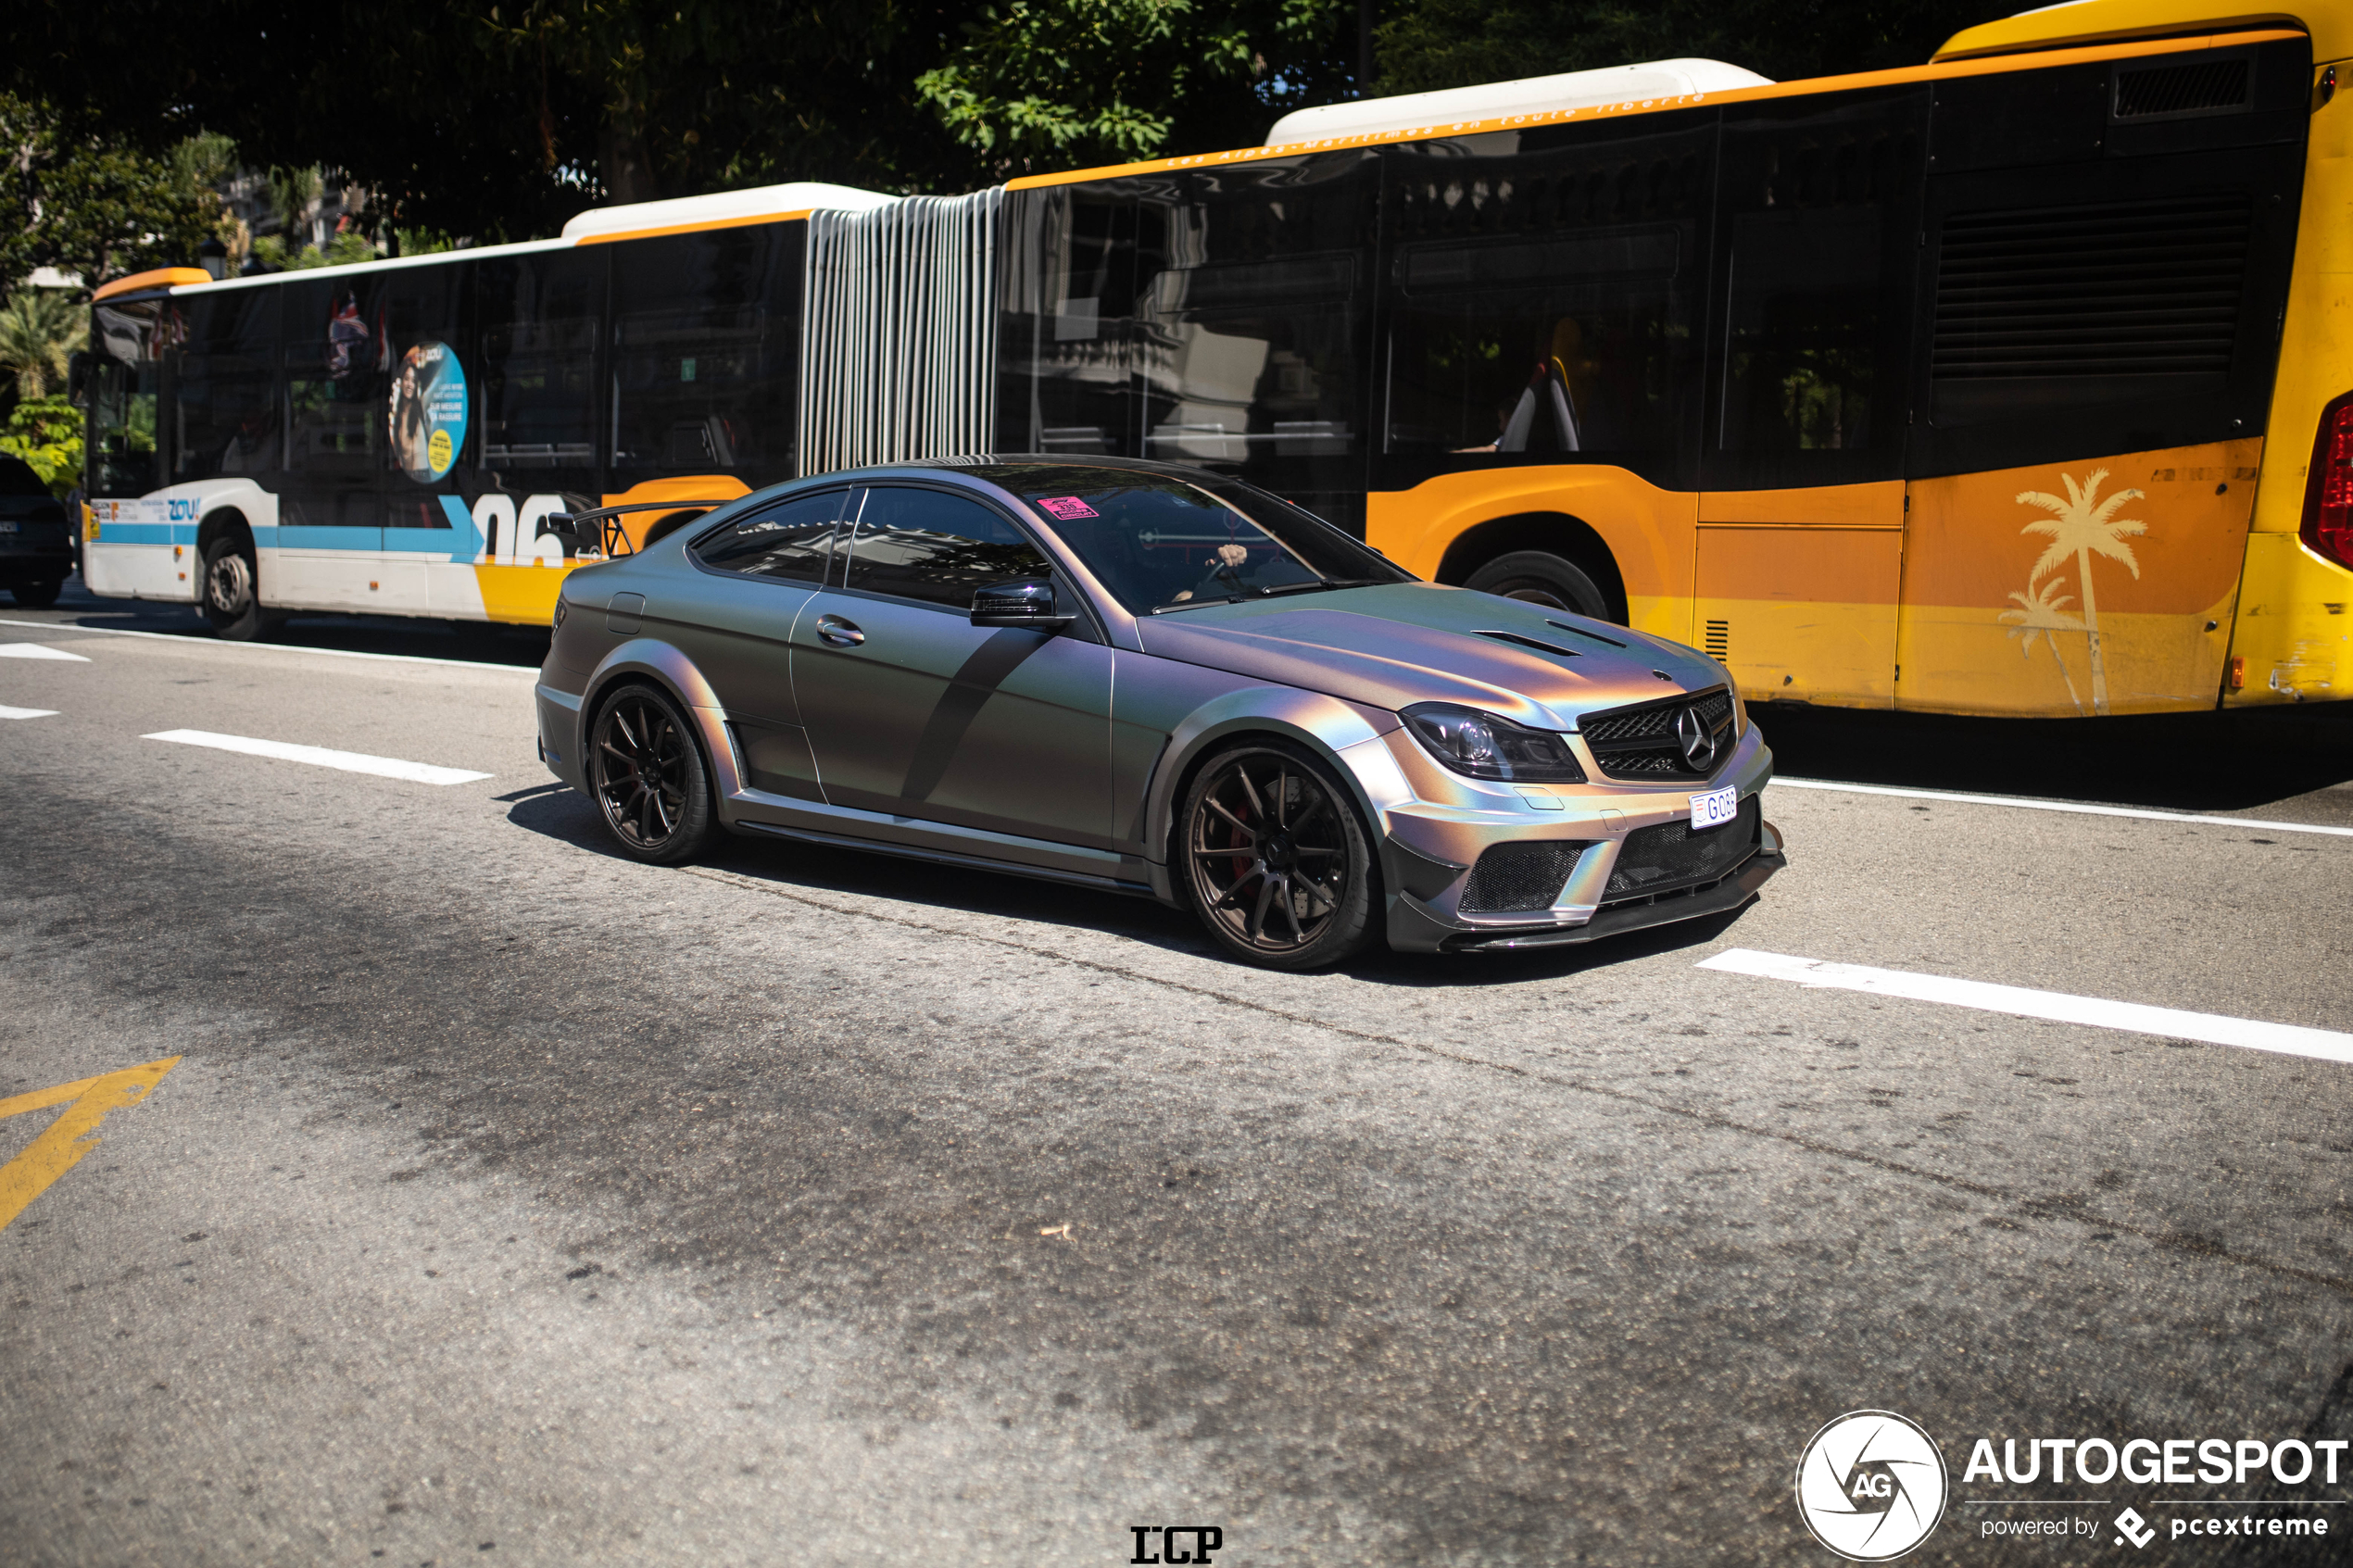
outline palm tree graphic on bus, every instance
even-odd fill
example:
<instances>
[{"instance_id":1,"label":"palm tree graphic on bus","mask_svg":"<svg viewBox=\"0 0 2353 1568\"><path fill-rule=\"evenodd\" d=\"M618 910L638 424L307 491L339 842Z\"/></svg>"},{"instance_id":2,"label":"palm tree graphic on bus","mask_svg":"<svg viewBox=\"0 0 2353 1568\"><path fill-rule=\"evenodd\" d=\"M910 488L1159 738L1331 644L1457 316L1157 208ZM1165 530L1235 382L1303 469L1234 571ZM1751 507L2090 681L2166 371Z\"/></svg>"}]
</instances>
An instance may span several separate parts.
<instances>
[{"instance_id":1,"label":"palm tree graphic on bus","mask_svg":"<svg viewBox=\"0 0 2353 1568\"><path fill-rule=\"evenodd\" d=\"M2008 637L2020 640L2021 657L2031 658L2032 648L2039 638L2048 646L2053 660L2059 668L2070 699L2080 716L2082 712L2082 702L2059 648L2056 633L2062 631L2085 631L2085 621L2065 610L2073 596L2057 592L2064 583L2056 575L2039 584L2030 584L2030 593L2010 592L2007 596L2020 608L2000 613L1999 620L2013 626Z\"/></svg>"},{"instance_id":2,"label":"palm tree graphic on bus","mask_svg":"<svg viewBox=\"0 0 2353 1568\"><path fill-rule=\"evenodd\" d=\"M2011 635L2024 634L2021 654L2030 654L2035 633L2050 638L2054 659L2058 658L2056 632L2081 629L2086 637L2094 713L2103 715L2110 711L2105 662L2092 571L2092 557L2101 555L2123 564L2137 581L2141 570L2127 539L2145 534L2145 523L2115 515L2129 502L2146 497L2137 487L2120 490L2101 500L2097 494L2109 470L2095 470L2082 484L2063 471L2066 498L2035 490L2019 493L2016 502L2047 510L2054 516L2027 523L2020 533L2046 536L2051 542L2031 569L2028 595L2010 594L2020 608L2003 612L1999 619L2019 627ZM2081 620L2062 612L2070 596L2055 596L2060 579L2042 586L2042 580L2074 558L2083 607ZM2075 694L2070 675L2067 682L2071 698Z\"/></svg>"}]
</instances>

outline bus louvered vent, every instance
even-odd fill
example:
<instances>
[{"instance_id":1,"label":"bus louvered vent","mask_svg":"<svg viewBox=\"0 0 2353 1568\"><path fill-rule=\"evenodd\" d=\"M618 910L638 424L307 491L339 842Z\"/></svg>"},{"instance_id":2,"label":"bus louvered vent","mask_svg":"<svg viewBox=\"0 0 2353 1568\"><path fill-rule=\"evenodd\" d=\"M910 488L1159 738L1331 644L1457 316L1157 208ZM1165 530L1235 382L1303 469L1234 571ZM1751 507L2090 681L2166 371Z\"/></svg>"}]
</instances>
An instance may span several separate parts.
<instances>
[{"instance_id":1,"label":"bus louvered vent","mask_svg":"<svg viewBox=\"0 0 2353 1568\"><path fill-rule=\"evenodd\" d=\"M2236 109L2249 107L2250 60L2240 57L2183 63L2139 69L2120 69L2117 74L2114 116L2119 120Z\"/></svg>"},{"instance_id":2,"label":"bus louvered vent","mask_svg":"<svg viewBox=\"0 0 2353 1568\"><path fill-rule=\"evenodd\" d=\"M1944 226L1939 262L1931 370L1938 380L2224 372L2230 368L2248 257L2252 207L2244 195L2217 195L2127 204L1954 215Z\"/></svg>"}]
</instances>

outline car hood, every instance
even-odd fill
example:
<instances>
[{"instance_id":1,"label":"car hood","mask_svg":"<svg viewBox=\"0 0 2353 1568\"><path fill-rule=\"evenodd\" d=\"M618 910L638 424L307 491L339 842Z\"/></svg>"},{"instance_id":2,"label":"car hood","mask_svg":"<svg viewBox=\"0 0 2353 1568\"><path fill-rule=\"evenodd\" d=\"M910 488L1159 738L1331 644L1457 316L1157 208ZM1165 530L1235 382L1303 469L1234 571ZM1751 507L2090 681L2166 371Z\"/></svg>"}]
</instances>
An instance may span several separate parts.
<instances>
[{"instance_id":1,"label":"car hood","mask_svg":"<svg viewBox=\"0 0 2353 1568\"><path fill-rule=\"evenodd\" d=\"M1730 684L1719 665L1692 649L1625 628L1487 594L1428 583L1403 583L1214 606L1144 618L1137 623L1143 648L1152 655L1258 678L1393 711L1416 702L1447 701L1482 709L1538 728L1567 732L1587 712Z\"/></svg>"}]
</instances>

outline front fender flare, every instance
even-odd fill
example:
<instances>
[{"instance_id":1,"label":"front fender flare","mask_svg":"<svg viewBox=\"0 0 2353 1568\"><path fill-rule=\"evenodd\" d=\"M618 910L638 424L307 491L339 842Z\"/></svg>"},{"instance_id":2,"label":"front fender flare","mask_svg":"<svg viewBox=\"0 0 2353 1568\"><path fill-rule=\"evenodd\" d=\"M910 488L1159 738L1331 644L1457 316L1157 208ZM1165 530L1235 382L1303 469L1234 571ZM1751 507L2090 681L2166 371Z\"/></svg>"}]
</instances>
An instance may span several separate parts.
<instances>
[{"instance_id":1,"label":"front fender flare","mask_svg":"<svg viewBox=\"0 0 2353 1568\"><path fill-rule=\"evenodd\" d=\"M1372 848L1378 862L1387 809L1413 797L1384 740L1383 714L1330 696L1285 686L1259 685L1221 694L1190 713L1172 732L1147 794L1144 854L1157 897L1175 901L1168 860L1182 786L1199 763L1227 740L1247 734L1274 735L1300 744L1331 767L1349 790L1376 839Z\"/></svg>"}]
</instances>

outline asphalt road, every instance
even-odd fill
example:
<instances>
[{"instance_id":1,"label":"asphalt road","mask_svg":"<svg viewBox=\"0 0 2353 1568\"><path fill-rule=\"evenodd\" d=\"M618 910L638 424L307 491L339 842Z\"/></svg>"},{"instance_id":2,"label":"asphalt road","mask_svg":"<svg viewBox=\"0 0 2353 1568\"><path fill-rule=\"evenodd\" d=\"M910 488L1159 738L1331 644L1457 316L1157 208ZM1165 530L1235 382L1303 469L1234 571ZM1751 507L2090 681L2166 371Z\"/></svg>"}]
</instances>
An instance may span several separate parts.
<instances>
[{"instance_id":1,"label":"asphalt road","mask_svg":"<svg viewBox=\"0 0 2353 1568\"><path fill-rule=\"evenodd\" d=\"M2293 830L2353 824L2353 726L2323 711L2043 729L1765 710L1787 774L2225 815L2217 824L1775 786L1792 868L1739 916L1552 957L1371 960L1340 974L1269 976L1216 959L1185 917L1141 902L842 853L740 841L689 871L647 870L605 852L587 807L533 759L528 638L321 621L258 648L211 642L186 613L69 601L53 612L0 611L0 705L52 714L0 722L0 1100L176 1057L0 1234L0 1561L34 1564L1128 1562L1138 1525L1215 1526L1218 1563L1831 1562L1801 1524L1790 1483L1809 1436L1843 1411L1899 1411L1943 1445L1953 1502L1913 1562L2341 1561L2345 1547L2183 1538L2111 1547L2108 1518L2130 1502L2160 1526L2227 1498L2353 1524L2353 1460L2335 1486L1992 1484L1961 1474L1978 1437L2353 1438L2353 1071L2335 1061L1700 969L1734 947L2335 1031L2353 1030L2353 837ZM445 787L144 738L174 728L297 743L488 773ZM2096 1540L1988 1536L1989 1519L2094 1519ZM39 1159L47 1109L0 1118L0 1161Z\"/></svg>"}]
</instances>

